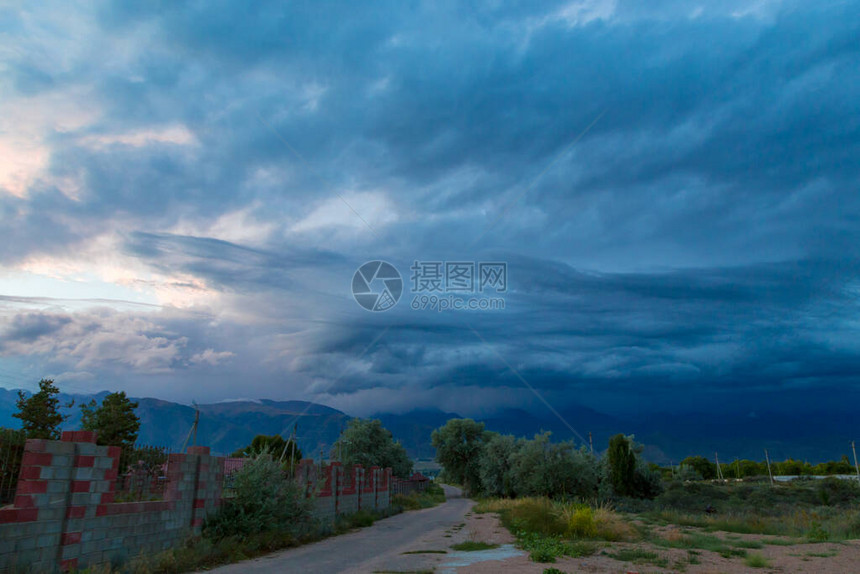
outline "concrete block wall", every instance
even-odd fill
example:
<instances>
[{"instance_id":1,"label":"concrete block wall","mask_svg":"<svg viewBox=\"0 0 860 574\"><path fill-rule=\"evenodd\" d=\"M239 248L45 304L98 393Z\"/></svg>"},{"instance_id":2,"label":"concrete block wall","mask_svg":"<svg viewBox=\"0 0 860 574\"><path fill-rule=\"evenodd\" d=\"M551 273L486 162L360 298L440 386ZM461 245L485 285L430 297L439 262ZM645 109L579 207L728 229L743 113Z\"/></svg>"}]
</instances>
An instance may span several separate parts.
<instances>
[{"instance_id":1,"label":"concrete block wall","mask_svg":"<svg viewBox=\"0 0 860 574\"><path fill-rule=\"evenodd\" d=\"M14 504L0 509L0 572L19 567L40 571L69 570L131 557L141 552L156 552L164 550L199 531L204 518L220 505L223 461L210 455L207 447L192 447L187 454L171 454L168 461L168 488L162 501L116 503L114 489L119 467L120 448L97 446L95 433L83 431L64 432L61 441L32 439L27 441Z\"/></svg>"},{"instance_id":2,"label":"concrete block wall","mask_svg":"<svg viewBox=\"0 0 860 574\"><path fill-rule=\"evenodd\" d=\"M12 505L0 508L0 573L20 568L38 572L66 571L128 559L142 552L155 553L165 550L200 532L204 519L215 512L222 502L224 458L210 456L209 447L190 447L185 454L169 454L167 468L168 483L163 500L142 502L115 502L115 489L121 451L118 447L97 446L95 433L84 431L64 432L61 441L33 439L26 442L15 500ZM345 470L339 462L319 467L311 460L302 460L297 468L297 479L305 485L306 495L314 498L314 513L318 519L333 521L336 516L363 510L382 510L389 506L391 469L352 467Z\"/></svg>"},{"instance_id":3,"label":"concrete block wall","mask_svg":"<svg viewBox=\"0 0 860 574\"><path fill-rule=\"evenodd\" d=\"M391 478L391 469L375 467L366 470L358 464L345 470L340 463L336 462L323 466L321 470L312 460L304 459L299 464L297 470L297 479L305 485L307 494L314 497L314 514L317 519L330 521L339 515L354 513L359 510L381 510L388 508L390 501L389 490Z\"/></svg>"}]
</instances>

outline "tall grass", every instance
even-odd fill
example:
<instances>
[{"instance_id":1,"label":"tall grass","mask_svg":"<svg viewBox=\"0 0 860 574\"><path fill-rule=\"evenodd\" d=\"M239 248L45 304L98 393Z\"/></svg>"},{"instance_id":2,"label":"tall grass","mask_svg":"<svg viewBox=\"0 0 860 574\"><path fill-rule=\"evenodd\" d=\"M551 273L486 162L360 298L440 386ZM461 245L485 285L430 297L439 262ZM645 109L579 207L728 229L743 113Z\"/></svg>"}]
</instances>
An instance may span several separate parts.
<instances>
[{"instance_id":1,"label":"tall grass","mask_svg":"<svg viewBox=\"0 0 860 574\"><path fill-rule=\"evenodd\" d=\"M638 537L638 532L608 505L590 505L581 503L553 501L545 497L527 497L515 499L486 499L479 501L474 512L495 512L499 514L502 523L517 537L519 545L530 553L531 559L538 562L553 562L558 555L581 556L592 554L598 549L597 541L609 541L632 540Z\"/></svg>"}]
</instances>

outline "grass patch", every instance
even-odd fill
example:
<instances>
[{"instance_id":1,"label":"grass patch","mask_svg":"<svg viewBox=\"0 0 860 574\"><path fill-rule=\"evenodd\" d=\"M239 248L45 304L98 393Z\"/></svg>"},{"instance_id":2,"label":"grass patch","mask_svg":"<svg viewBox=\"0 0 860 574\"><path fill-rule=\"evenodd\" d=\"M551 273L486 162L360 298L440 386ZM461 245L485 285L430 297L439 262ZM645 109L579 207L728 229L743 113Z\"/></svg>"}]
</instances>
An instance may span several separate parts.
<instances>
[{"instance_id":1,"label":"grass patch","mask_svg":"<svg viewBox=\"0 0 860 574\"><path fill-rule=\"evenodd\" d=\"M762 542L767 545L780 546L792 546L798 543L798 541L790 539L784 538L763 538Z\"/></svg>"},{"instance_id":2,"label":"grass patch","mask_svg":"<svg viewBox=\"0 0 860 574\"><path fill-rule=\"evenodd\" d=\"M820 553L810 552L806 553L806 556L810 557L814 557L825 558L835 557L839 553L836 551L832 551L830 552L826 552Z\"/></svg>"},{"instance_id":3,"label":"grass patch","mask_svg":"<svg viewBox=\"0 0 860 574\"><path fill-rule=\"evenodd\" d=\"M755 549L759 549L764 547L764 544L762 542L755 540L750 540L739 539L735 540L730 540L729 543L730 545L738 548Z\"/></svg>"},{"instance_id":4,"label":"grass patch","mask_svg":"<svg viewBox=\"0 0 860 574\"><path fill-rule=\"evenodd\" d=\"M727 558L747 555L745 548L759 548L763 546L753 541L733 540L724 540L714 535L698 532L682 532L674 531L669 533L664 537L652 537L650 541L655 545L668 548L708 550Z\"/></svg>"},{"instance_id":5,"label":"grass patch","mask_svg":"<svg viewBox=\"0 0 860 574\"><path fill-rule=\"evenodd\" d=\"M615 553L605 553L605 555L614 559L625 562L630 562L638 564L651 564L660 567L664 567L668 566L669 562L667 558L661 556L654 552L641 549L622 549Z\"/></svg>"},{"instance_id":6,"label":"grass patch","mask_svg":"<svg viewBox=\"0 0 860 574\"><path fill-rule=\"evenodd\" d=\"M483 542L475 541L467 541L450 546L451 548L457 551L479 551L492 549L500 547L498 544L491 544Z\"/></svg>"},{"instance_id":7,"label":"grass patch","mask_svg":"<svg viewBox=\"0 0 860 574\"><path fill-rule=\"evenodd\" d=\"M596 543L589 541L577 541L573 542L565 540L557 536L546 536L535 533L527 533L522 531L517 534L518 544L522 549L528 552L531 560L535 562L546 563L555 562L556 558L561 556L582 557L594 554L599 547Z\"/></svg>"},{"instance_id":8,"label":"grass patch","mask_svg":"<svg viewBox=\"0 0 860 574\"><path fill-rule=\"evenodd\" d=\"M754 568L765 568L770 567L770 563L763 555L756 553L748 555L743 562L749 567Z\"/></svg>"}]
</instances>

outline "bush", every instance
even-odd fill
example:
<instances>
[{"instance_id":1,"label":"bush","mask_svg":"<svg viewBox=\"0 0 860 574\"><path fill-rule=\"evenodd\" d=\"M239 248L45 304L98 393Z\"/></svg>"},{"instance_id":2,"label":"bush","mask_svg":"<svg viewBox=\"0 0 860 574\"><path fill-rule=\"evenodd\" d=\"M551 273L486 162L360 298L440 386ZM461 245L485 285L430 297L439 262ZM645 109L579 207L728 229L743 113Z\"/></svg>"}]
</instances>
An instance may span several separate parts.
<instances>
[{"instance_id":1,"label":"bush","mask_svg":"<svg viewBox=\"0 0 860 574\"><path fill-rule=\"evenodd\" d=\"M247 536L255 533L277 531L295 537L299 537L308 533L312 526L310 500L305 497L303 490L297 483L285 477L280 464L265 453L254 458L235 474L233 483L234 497L227 500L217 513L207 520L204 526L204 536L217 541L230 536Z\"/></svg>"},{"instance_id":2,"label":"bush","mask_svg":"<svg viewBox=\"0 0 860 574\"><path fill-rule=\"evenodd\" d=\"M597 530L592 509L588 506L582 506L575 509L570 517L568 522L567 535L576 538L592 538L596 536Z\"/></svg>"},{"instance_id":3,"label":"bush","mask_svg":"<svg viewBox=\"0 0 860 574\"><path fill-rule=\"evenodd\" d=\"M817 481L815 489L821 504L836 506L846 506L855 504L860 496L860 486L855 480L844 480L833 477L829 477Z\"/></svg>"},{"instance_id":4,"label":"bush","mask_svg":"<svg viewBox=\"0 0 860 574\"><path fill-rule=\"evenodd\" d=\"M559 536L566 533L568 525L556 511L551 501L545 498L526 498L516 500L510 507L501 513L502 523L512 532L522 531L547 536Z\"/></svg>"},{"instance_id":5,"label":"bush","mask_svg":"<svg viewBox=\"0 0 860 574\"><path fill-rule=\"evenodd\" d=\"M770 567L770 563L765 557L760 554L751 554L745 558L745 563L746 565L753 568L761 568Z\"/></svg>"}]
</instances>

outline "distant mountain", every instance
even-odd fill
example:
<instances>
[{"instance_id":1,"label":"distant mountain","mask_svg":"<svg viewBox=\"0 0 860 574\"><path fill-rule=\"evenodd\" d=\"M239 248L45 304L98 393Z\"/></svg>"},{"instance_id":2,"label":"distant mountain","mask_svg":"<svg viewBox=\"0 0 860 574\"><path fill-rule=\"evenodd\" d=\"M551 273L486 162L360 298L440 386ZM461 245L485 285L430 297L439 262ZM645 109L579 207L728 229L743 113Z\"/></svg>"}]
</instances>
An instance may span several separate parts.
<instances>
[{"instance_id":1,"label":"distant mountain","mask_svg":"<svg viewBox=\"0 0 860 574\"><path fill-rule=\"evenodd\" d=\"M767 447L772 458L780 460L790 457L816 462L850 456L850 440L858 437L857 417L848 414L804 412L802 416L789 413L651 413L635 416L615 417L581 406L570 406L560 411L561 419L547 409L545 417L520 409L508 409L482 419L490 431L529 437L543 431L551 431L555 440L573 439L580 444L588 444L590 432L596 452L605 450L610 436L617 433L632 434L644 445L646 459L660 463L677 462L687 456L702 455L711 458L718 451L721 461L728 462L736 457L761 460ZM305 456L318 458L321 449L326 455L352 416L324 405L301 401L242 400L199 405L200 419L196 443L210 446L215 454L228 454L248 444L256 434L280 434L287 437L297 427L298 444ZM138 415L142 421L139 442L178 449L188 440L195 414L194 407L152 398L139 398ZM375 415L405 447L412 458L429 459L436 455L430 441L431 432L459 414L433 409L418 409L401 414L379 413ZM21 422L12 417L18 392L0 388L0 426L19 428ZM80 428L80 403L102 398L106 392L95 395L61 395L61 402L75 401L65 428ZM579 433L581 439L571 432L568 424Z\"/></svg>"},{"instance_id":2,"label":"distant mountain","mask_svg":"<svg viewBox=\"0 0 860 574\"><path fill-rule=\"evenodd\" d=\"M401 414L378 413L369 418L378 418L382 423L406 448L411 457L419 459L429 459L435 457L435 449L431 446L430 439L432 431L445 424L447 420L461 417L454 413L447 413L437 409L420 409Z\"/></svg>"},{"instance_id":3,"label":"distant mountain","mask_svg":"<svg viewBox=\"0 0 860 574\"><path fill-rule=\"evenodd\" d=\"M258 434L281 434L287 437L296 429L298 446L306 456L318 458L321 447L326 454L351 417L340 411L326 406L302 401L261 401L233 401L202 405L198 405L200 416L196 440L197 444L210 446L215 454L228 454L247 445ZM137 414L141 419L140 443L171 448L178 451L187 440L190 445L195 440L190 434L195 416L195 407L152 398L134 398L139 404ZM19 428L21 422L11 416L16 410L17 392L0 388L0 426ZM74 399L75 407L63 410L71 416L63 426L67 429L80 428L80 404L94 398L101 399L106 392L91 396L60 395L61 403L65 404Z\"/></svg>"}]
</instances>

